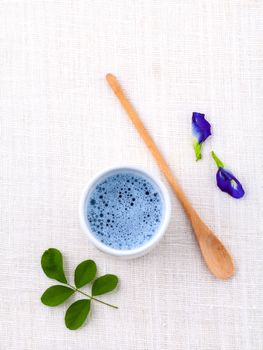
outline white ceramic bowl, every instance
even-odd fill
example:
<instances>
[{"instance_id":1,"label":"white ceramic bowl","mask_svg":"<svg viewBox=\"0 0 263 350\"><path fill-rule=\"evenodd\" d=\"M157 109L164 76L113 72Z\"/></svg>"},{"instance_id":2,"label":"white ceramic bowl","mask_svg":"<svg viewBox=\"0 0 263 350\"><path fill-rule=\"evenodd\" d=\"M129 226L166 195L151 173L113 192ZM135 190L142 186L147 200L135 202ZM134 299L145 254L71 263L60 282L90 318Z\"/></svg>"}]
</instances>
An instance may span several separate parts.
<instances>
[{"instance_id":1,"label":"white ceramic bowl","mask_svg":"<svg viewBox=\"0 0 263 350\"><path fill-rule=\"evenodd\" d=\"M148 171L138 167L124 166L119 167L109 168L97 174L88 184L84 189L80 199L79 212L80 223L83 230L87 235L91 242L99 249L104 252L117 257L125 259L139 257L145 254L151 250L160 240L164 234L168 226L171 214L171 203L169 193L165 185L154 175L149 173ZM104 244L96 238L95 234L92 231L87 220L86 210L87 208L86 202L94 188L97 184L109 176L121 172L126 171L124 170L137 172L137 173L147 177L156 185L160 193L163 198L163 218L158 230L149 241L142 245L136 248L127 250L121 250L115 249Z\"/></svg>"}]
</instances>

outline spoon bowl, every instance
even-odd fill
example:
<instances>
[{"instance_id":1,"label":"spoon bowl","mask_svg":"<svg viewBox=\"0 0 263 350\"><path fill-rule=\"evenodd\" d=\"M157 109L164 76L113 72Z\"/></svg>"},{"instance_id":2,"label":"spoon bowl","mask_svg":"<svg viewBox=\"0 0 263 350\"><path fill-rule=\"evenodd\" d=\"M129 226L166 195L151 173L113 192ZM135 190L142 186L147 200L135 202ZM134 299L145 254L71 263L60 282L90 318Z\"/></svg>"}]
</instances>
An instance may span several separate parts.
<instances>
[{"instance_id":1,"label":"spoon bowl","mask_svg":"<svg viewBox=\"0 0 263 350\"><path fill-rule=\"evenodd\" d=\"M223 244L215 235L208 226L204 223L200 217L196 214L198 216L190 218L192 225L193 229L200 247L203 257L210 271L217 277L221 279L227 279L231 277L234 273L234 265L233 260L231 256Z\"/></svg>"}]
</instances>

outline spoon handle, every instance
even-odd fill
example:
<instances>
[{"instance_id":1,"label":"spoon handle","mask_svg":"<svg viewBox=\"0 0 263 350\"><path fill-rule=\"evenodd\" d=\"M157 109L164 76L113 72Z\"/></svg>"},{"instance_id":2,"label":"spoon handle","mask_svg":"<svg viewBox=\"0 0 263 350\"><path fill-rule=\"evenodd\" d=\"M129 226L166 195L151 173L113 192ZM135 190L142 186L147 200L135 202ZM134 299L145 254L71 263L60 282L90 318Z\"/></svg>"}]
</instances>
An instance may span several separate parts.
<instances>
[{"instance_id":1,"label":"spoon handle","mask_svg":"<svg viewBox=\"0 0 263 350\"><path fill-rule=\"evenodd\" d=\"M184 208L186 212L190 219L197 214L184 193L181 187L176 180L169 166L149 133L145 127L137 113L132 105L126 96L123 90L115 76L111 74L107 74L106 78L109 84L133 123L135 127L149 149L167 180L171 186Z\"/></svg>"}]
</instances>

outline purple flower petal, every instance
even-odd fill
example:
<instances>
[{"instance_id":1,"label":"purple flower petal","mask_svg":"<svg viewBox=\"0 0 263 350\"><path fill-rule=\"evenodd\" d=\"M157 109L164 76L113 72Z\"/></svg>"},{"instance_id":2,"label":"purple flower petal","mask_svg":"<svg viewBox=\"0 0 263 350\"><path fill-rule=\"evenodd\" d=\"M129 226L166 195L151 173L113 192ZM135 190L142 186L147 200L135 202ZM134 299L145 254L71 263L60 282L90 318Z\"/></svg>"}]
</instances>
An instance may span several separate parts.
<instances>
[{"instance_id":1,"label":"purple flower petal","mask_svg":"<svg viewBox=\"0 0 263 350\"><path fill-rule=\"evenodd\" d=\"M216 177L217 181L217 185L222 191L227 193L233 197L238 199L243 197L245 193L245 192L241 184L234 175L233 175L229 172L223 168L220 167L217 172Z\"/></svg>"},{"instance_id":2,"label":"purple flower petal","mask_svg":"<svg viewBox=\"0 0 263 350\"><path fill-rule=\"evenodd\" d=\"M231 172L224 169L224 165L215 154L216 153L212 152L212 155L215 161L218 166L218 170L216 175L217 185L221 190L222 191L227 193L231 196L237 199L241 198L244 196L245 192L241 184L238 180Z\"/></svg>"},{"instance_id":3,"label":"purple flower petal","mask_svg":"<svg viewBox=\"0 0 263 350\"><path fill-rule=\"evenodd\" d=\"M211 134L211 126L209 122L205 119L205 114L197 113L198 112L193 112L192 119L192 128L194 137L196 137L198 142L201 143L203 143Z\"/></svg>"},{"instance_id":4,"label":"purple flower petal","mask_svg":"<svg viewBox=\"0 0 263 350\"><path fill-rule=\"evenodd\" d=\"M193 112L192 119L192 130L194 141L194 148L196 156L196 160L197 160L201 159L202 155L201 154L201 145L211 134L211 126L209 122L205 119L205 114L202 114L197 112Z\"/></svg>"}]
</instances>

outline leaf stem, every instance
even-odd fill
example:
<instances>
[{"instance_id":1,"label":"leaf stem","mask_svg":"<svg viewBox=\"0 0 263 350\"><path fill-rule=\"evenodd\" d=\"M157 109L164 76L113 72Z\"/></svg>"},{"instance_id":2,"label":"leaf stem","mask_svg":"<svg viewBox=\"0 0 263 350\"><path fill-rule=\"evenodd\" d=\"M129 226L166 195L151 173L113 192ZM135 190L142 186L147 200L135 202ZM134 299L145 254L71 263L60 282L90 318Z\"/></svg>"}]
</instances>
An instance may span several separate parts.
<instances>
[{"instance_id":1,"label":"leaf stem","mask_svg":"<svg viewBox=\"0 0 263 350\"><path fill-rule=\"evenodd\" d=\"M222 161L218 158L214 152L213 150L211 153L213 158L215 162L219 169L220 167L223 168L224 168L224 165Z\"/></svg>"},{"instance_id":2,"label":"leaf stem","mask_svg":"<svg viewBox=\"0 0 263 350\"><path fill-rule=\"evenodd\" d=\"M118 306L113 305L105 302L92 296L85 293L79 289L67 283L68 286L75 291L76 291L85 296L89 298L105 305L109 306L113 308L118 309Z\"/></svg>"}]
</instances>

